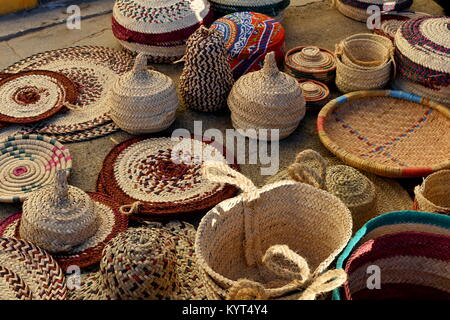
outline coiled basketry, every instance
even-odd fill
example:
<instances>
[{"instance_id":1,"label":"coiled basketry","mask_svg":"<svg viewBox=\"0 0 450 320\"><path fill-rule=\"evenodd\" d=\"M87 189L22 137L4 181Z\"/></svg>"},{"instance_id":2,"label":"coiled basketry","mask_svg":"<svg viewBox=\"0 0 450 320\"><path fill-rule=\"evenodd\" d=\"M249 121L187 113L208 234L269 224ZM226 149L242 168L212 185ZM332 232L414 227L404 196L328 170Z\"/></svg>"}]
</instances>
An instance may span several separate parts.
<instances>
[{"instance_id":1,"label":"coiled basketry","mask_svg":"<svg viewBox=\"0 0 450 320\"><path fill-rule=\"evenodd\" d=\"M440 213L450 215L450 170L441 170L430 175L424 180L422 184L414 189L415 197L414 209L422 211Z\"/></svg>"}]
</instances>

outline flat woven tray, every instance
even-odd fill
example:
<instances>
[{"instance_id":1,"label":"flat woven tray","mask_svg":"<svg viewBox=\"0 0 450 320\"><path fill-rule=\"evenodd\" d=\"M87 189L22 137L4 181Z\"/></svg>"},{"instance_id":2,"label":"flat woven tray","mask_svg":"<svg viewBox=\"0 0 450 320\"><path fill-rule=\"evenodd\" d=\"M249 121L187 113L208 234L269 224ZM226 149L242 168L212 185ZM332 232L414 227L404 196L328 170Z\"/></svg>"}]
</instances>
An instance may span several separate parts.
<instances>
[{"instance_id":1,"label":"flat woven tray","mask_svg":"<svg viewBox=\"0 0 450 320\"><path fill-rule=\"evenodd\" d=\"M424 98L400 91L380 90L382 91L360 91L347 94L329 102L320 112L317 121L317 126L320 140L330 151L347 164L363 170L387 177L412 177L425 176L437 170L450 168L450 110L443 106Z\"/></svg>"}]
</instances>

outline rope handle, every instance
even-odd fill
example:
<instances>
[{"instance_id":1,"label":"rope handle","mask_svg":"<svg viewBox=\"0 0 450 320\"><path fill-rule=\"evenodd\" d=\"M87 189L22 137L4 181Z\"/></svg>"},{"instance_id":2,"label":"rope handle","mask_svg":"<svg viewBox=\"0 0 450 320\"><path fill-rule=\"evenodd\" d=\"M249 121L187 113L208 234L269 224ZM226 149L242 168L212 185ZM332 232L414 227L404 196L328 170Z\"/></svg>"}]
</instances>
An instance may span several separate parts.
<instances>
[{"instance_id":1,"label":"rope handle","mask_svg":"<svg viewBox=\"0 0 450 320\"><path fill-rule=\"evenodd\" d=\"M67 101L63 104L67 109L68 109L72 111L80 111L84 109L84 107L75 105Z\"/></svg>"},{"instance_id":2,"label":"rope handle","mask_svg":"<svg viewBox=\"0 0 450 320\"><path fill-rule=\"evenodd\" d=\"M289 176L295 181L309 184L313 186L321 189L325 189L325 181L326 169L328 165L325 159L317 152L311 149L307 149L297 154L296 158L294 163L287 168ZM305 164L307 160L313 160L318 166L318 172L309 166Z\"/></svg>"},{"instance_id":3,"label":"rope handle","mask_svg":"<svg viewBox=\"0 0 450 320\"><path fill-rule=\"evenodd\" d=\"M119 208L119 212L124 215L130 216L131 215L140 213L139 212L139 208L142 204L143 203L139 201L135 201L135 202L131 204L123 205Z\"/></svg>"},{"instance_id":4,"label":"rope handle","mask_svg":"<svg viewBox=\"0 0 450 320\"><path fill-rule=\"evenodd\" d=\"M318 276L311 275L309 267L305 259L292 250L286 245L276 245L269 248L263 258L263 263L273 272L279 276L291 279L291 283L286 286L293 285L299 290L304 289L298 300L314 300L320 295L331 291L343 285L347 280L347 275L345 271L341 269L330 270ZM268 290L261 284L247 279L239 279L228 291L226 300L266 300L269 296ZM290 264L291 268L285 267Z\"/></svg>"}]
</instances>

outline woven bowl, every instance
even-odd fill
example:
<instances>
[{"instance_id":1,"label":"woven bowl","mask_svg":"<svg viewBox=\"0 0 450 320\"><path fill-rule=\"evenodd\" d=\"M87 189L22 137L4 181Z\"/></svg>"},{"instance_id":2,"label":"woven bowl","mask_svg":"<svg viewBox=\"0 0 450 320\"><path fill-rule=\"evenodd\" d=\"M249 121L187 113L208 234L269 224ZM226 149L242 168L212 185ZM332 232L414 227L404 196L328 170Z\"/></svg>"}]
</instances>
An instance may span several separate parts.
<instances>
[{"instance_id":1,"label":"woven bowl","mask_svg":"<svg viewBox=\"0 0 450 320\"><path fill-rule=\"evenodd\" d=\"M423 181L422 185L416 187L414 191L415 193L415 209L421 211L440 213L450 215L450 170L441 170L430 175Z\"/></svg>"},{"instance_id":2,"label":"woven bowl","mask_svg":"<svg viewBox=\"0 0 450 320\"><path fill-rule=\"evenodd\" d=\"M315 109L320 108L325 105L329 101L330 97L330 91L326 84L318 81L307 79L299 79L298 81L304 95L306 103L306 109Z\"/></svg>"},{"instance_id":3,"label":"woven bowl","mask_svg":"<svg viewBox=\"0 0 450 320\"><path fill-rule=\"evenodd\" d=\"M448 156L450 149L450 110L443 106L423 98L400 91L388 91L363 91L347 94L329 102L320 112L317 121L317 125L320 140L331 152L348 165L386 177L412 177L425 176L438 170L450 168L450 160Z\"/></svg>"},{"instance_id":4,"label":"woven bowl","mask_svg":"<svg viewBox=\"0 0 450 320\"><path fill-rule=\"evenodd\" d=\"M450 299L450 282L448 270L448 263L450 259L450 236L419 232L401 232L385 235L365 242L353 252L346 263L345 270L348 275L348 279L344 286L345 300L397 300ZM371 274L367 271L374 266L378 267L380 272L379 289L368 288L369 278Z\"/></svg>"},{"instance_id":5,"label":"woven bowl","mask_svg":"<svg viewBox=\"0 0 450 320\"><path fill-rule=\"evenodd\" d=\"M234 198L223 201L205 215L200 223L197 233L195 247L197 258L207 280L207 284L218 297L225 298L227 289L236 284L237 280L245 278L261 283L267 290L268 298L277 298L295 291L295 287L287 280L268 272L261 259L267 249L274 245L285 245L307 260L312 274L317 275L325 271L350 238L352 225L350 211L339 199L329 193L306 184L289 181L282 181L257 189L250 180L235 172L212 166L206 169L210 179L220 179L236 185L243 189L244 193ZM218 169L219 175L212 177L212 171ZM208 298L218 298L214 295Z\"/></svg>"},{"instance_id":6,"label":"woven bowl","mask_svg":"<svg viewBox=\"0 0 450 320\"><path fill-rule=\"evenodd\" d=\"M372 219L361 228L355 234L338 258L336 264L336 269L344 268L351 254L360 246L370 240L376 239L383 236L391 234L395 234L403 232L421 232L448 237L450 237L450 217L445 215L441 215L430 213L414 211L400 211L387 213ZM337 289L333 291L333 300L340 300L345 298L345 292L341 289Z\"/></svg>"}]
</instances>

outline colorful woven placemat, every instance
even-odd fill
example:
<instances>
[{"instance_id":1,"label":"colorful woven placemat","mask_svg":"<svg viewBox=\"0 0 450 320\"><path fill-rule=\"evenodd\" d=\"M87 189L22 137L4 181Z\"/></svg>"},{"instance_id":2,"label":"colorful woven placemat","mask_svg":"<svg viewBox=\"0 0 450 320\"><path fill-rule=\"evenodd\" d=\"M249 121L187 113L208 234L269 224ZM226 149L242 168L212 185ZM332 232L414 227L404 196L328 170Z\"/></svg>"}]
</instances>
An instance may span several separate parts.
<instances>
[{"instance_id":1,"label":"colorful woven placemat","mask_svg":"<svg viewBox=\"0 0 450 320\"><path fill-rule=\"evenodd\" d=\"M128 205L127 210L132 212L131 219L148 219L155 220L172 218L176 214L201 212L234 195L237 189L233 186L216 183L207 183L201 173L201 164L203 160L210 159L208 155L213 154L220 162L225 162L224 154L226 154L226 149L205 140L182 139L138 137L123 142L115 147L105 158L97 183L97 190L109 195L122 205ZM175 150L182 150L182 159L179 154ZM238 169L237 165L231 163L231 167ZM172 152L177 154L172 158ZM201 160L202 154L205 158Z\"/></svg>"},{"instance_id":2,"label":"colorful woven placemat","mask_svg":"<svg viewBox=\"0 0 450 320\"><path fill-rule=\"evenodd\" d=\"M40 134L59 135L92 129L111 120L108 114L109 107L106 101L108 91L113 84L117 76L122 74L131 69L133 62L132 54L104 47L92 46L82 46L61 49L40 53L20 61L7 68L4 72L16 72L43 69L62 73L75 83L79 92L78 102L74 104L80 110L71 110L52 118L36 131Z\"/></svg>"},{"instance_id":3,"label":"colorful woven placemat","mask_svg":"<svg viewBox=\"0 0 450 320\"><path fill-rule=\"evenodd\" d=\"M128 218L118 211L119 205L112 199L102 194L89 192L89 196L95 201L95 211L99 218L99 227L95 234L82 244L77 246L66 253L56 253L52 255L62 269L65 270L72 265L76 265L81 268L89 267L99 262L101 258L102 251L106 244L113 238L120 233L126 230L128 226ZM0 223L0 237L20 238L19 232L20 222L22 214L18 213L9 217Z\"/></svg>"},{"instance_id":4,"label":"colorful woven placemat","mask_svg":"<svg viewBox=\"0 0 450 320\"><path fill-rule=\"evenodd\" d=\"M75 103L78 97L78 90L72 81L62 74L49 71L39 71L21 72L17 74L11 75L0 81L0 121L11 123L31 123L46 119L54 115L65 105Z\"/></svg>"},{"instance_id":5,"label":"colorful woven placemat","mask_svg":"<svg viewBox=\"0 0 450 320\"><path fill-rule=\"evenodd\" d=\"M240 12L227 15L217 20L212 24L211 28L220 31L224 38L228 53L228 58L234 77L237 78L248 72L258 70L262 68L264 58L267 53L274 51L276 55L277 62L281 66L284 59L285 35L284 29L280 23L273 18L260 13L250 12Z\"/></svg>"},{"instance_id":6,"label":"colorful woven placemat","mask_svg":"<svg viewBox=\"0 0 450 320\"><path fill-rule=\"evenodd\" d=\"M64 274L61 269L53 258L43 250L25 241L12 238L0 238L0 285L1 291L0 296L6 299L61 300L65 300L67 291Z\"/></svg>"},{"instance_id":7,"label":"colorful woven placemat","mask_svg":"<svg viewBox=\"0 0 450 320\"><path fill-rule=\"evenodd\" d=\"M57 169L65 169L69 174L72 167L72 158L68 149L56 140L44 136L34 135L19 135L7 138L0 143L0 202L19 202L24 201L29 193L54 181Z\"/></svg>"},{"instance_id":8,"label":"colorful woven placemat","mask_svg":"<svg viewBox=\"0 0 450 320\"><path fill-rule=\"evenodd\" d=\"M319 132L319 138L326 148L347 164L382 176L393 177L403 177L424 176L441 169L450 168L450 111L445 107L427 99L400 91L361 91L347 94L329 102L320 112L317 121L317 128Z\"/></svg>"}]
</instances>

